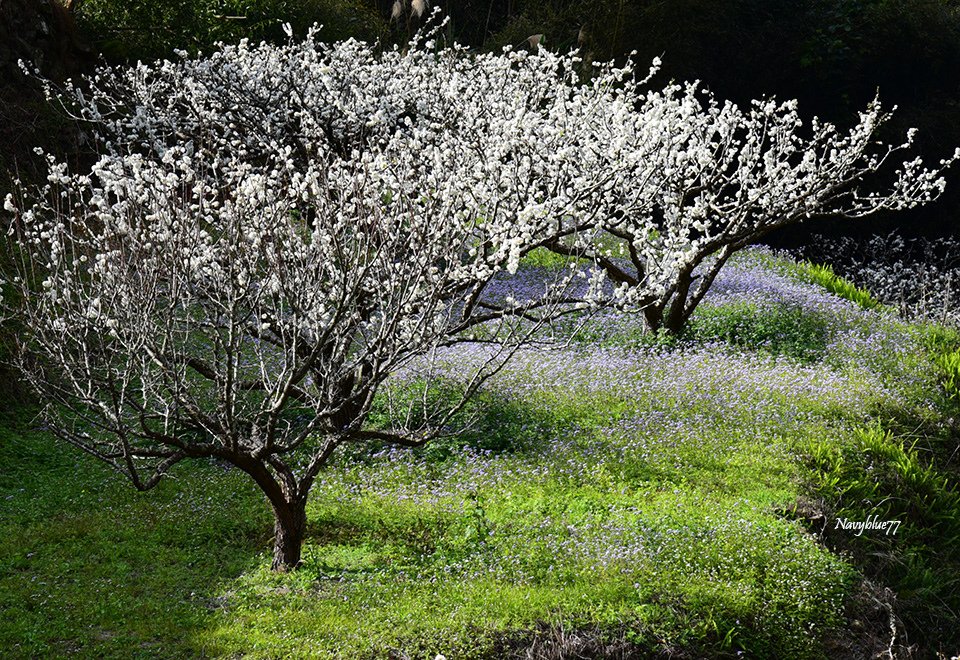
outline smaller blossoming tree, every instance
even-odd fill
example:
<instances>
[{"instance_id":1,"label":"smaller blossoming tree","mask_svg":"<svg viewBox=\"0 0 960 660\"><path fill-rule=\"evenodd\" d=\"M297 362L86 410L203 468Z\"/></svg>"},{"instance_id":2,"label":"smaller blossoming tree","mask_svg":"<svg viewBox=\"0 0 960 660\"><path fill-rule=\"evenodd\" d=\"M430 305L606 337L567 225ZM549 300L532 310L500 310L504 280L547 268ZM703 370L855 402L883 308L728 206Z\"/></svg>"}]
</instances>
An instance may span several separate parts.
<instances>
[{"instance_id":1,"label":"smaller blossoming tree","mask_svg":"<svg viewBox=\"0 0 960 660\"><path fill-rule=\"evenodd\" d=\"M649 94L638 105L639 125L660 135L659 141L644 140L658 167L622 181L642 203L616 209L599 224L604 232L579 237L577 241L551 241L549 246L557 252L581 254L603 268L610 279L631 294L631 303L642 312L650 330L681 331L730 255L780 228L812 218L862 218L882 210L901 210L935 200L946 186L941 174L960 154L960 149L934 169L925 168L919 159L897 163L897 157L910 147L914 136L911 130L903 144L890 146L877 141L877 131L889 117L875 100L860 116L857 124L846 132L814 119L805 131L795 102L755 101L747 110L717 100L693 82ZM886 191L871 192L886 168L898 167Z\"/></svg>"}]
</instances>

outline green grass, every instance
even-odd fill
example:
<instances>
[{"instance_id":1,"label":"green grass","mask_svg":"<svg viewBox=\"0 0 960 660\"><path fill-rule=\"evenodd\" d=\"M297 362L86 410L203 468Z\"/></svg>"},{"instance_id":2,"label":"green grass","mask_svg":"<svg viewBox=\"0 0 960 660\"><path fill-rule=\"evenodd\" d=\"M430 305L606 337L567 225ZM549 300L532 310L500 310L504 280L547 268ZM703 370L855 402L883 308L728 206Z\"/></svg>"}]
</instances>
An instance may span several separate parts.
<instances>
[{"instance_id":1,"label":"green grass","mask_svg":"<svg viewBox=\"0 0 960 660\"><path fill-rule=\"evenodd\" d=\"M821 442L811 445L809 457L818 496L825 498L832 519L897 521L897 526L881 531L854 533L838 530L835 522L824 530L825 540L836 550L851 554L870 576L891 587L897 595L899 603L898 616L908 622L913 630L924 631L930 638L956 641L956 618L949 613L960 611L960 499L956 477L938 467L933 452L925 451L914 441L909 444L877 426L859 430L855 443L839 446Z\"/></svg>"},{"instance_id":2,"label":"green grass","mask_svg":"<svg viewBox=\"0 0 960 660\"><path fill-rule=\"evenodd\" d=\"M835 274L831 266L824 264L815 264L805 261L795 264L794 269L796 274L803 280L820 286L834 294L855 303L865 310L877 309L883 306L870 292Z\"/></svg>"},{"instance_id":3,"label":"green grass","mask_svg":"<svg viewBox=\"0 0 960 660\"><path fill-rule=\"evenodd\" d=\"M215 596L214 585L255 566L268 520L256 492L236 476L215 468L197 466L145 496L137 495L125 481L97 462L57 443L46 434L30 430L27 416L5 418L0 433L0 493L0 606L6 614L0 621L0 646L5 657L56 656L74 652L120 657L131 653L147 656L176 656L193 652L184 634L204 624L204 603Z\"/></svg>"},{"instance_id":4,"label":"green grass","mask_svg":"<svg viewBox=\"0 0 960 660\"><path fill-rule=\"evenodd\" d=\"M290 576L268 571L268 517L257 493L237 475L207 464L195 467L150 493L138 495L97 463L15 424L3 436L3 462L22 466L1 483L13 497L3 502L0 586L6 617L0 625L0 646L7 656L53 655L76 651L123 658L131 648L144 657L198 654L377 656L399 649L421 658L443 651L456 657L494 657L499 642L542 624L612 627L629 622L631 643L654 648L663 643L704 649L754 649L758 652L809 652L810 641L782 628L798 618L831 626L851 571L775 513L775 505L795 497L788 477L797 471L764 449L762 437L713 436L656 459L612 460L616 445L596 455L589 447L599 421L594 400L550 401L529 416L530 429L550 427L575 434L583 447L563 458L586 464L583 473L559 470L534 480L522 467L532 459L507 451L490 462L487 469L503 471L503 480L465 493L453 490L422 501L400 495L470 469L462 455L383 465L373 460L338 466L313 498L304 568ZM633 543L642 527L641 542L658 543L658 561L616 561L600 567L566 544L580 533L587 549L615 529ZM820 570L835 607L822 608L823 585L806 580ZM743 444L736 458L717 460L716 447ZM378 478L378 493L362 489L373 478Z\"/></svg>"},{"instance_id":5,"label":"green grass","mask_svg":"<svg viewBox=\"0 0 960 660\"><path fill-rule=\"evenodd\" d=\"M798 306L783 305L763 307L750 303L739 303L720 306L702 305L684 333L684 337L697 342L721 340L735 346L756 350L764 350L776 355L786 355L801 361L813 361L823 356L830 336L829 320L824 317L807 313Z\"/></svg>"},{"instance_id":6,"label":"green grass","mask_svg":"<svg viewBox=\"0 0 960 660\"><path fill-rule=\"evenodd\" d=\"M521 657L531 645L585 643L581 655L682 654L692 657L831 657L835 648L866 650L890 630L885 619L864 631L851 625L865 579L897 591L896 613L916 641L920 630L937 631L940 643L958 643L956 620L960 497L950 463L949 416L954 414L941 356L957 349L955 332L894 322L881 314L843 325L797 306L705 306L684 339L669 343L611 340L604 350L582 341L561 353L533 352L509 367L464 413L474 424L460 434L413 452L373 445L340 453L312 492L303 568L287 575L269 572L271 521L265 500L243 475L210 461L181 467L154 491L140 494L100 463L38 431L23 408L0 421L0 657L203 657L484 658ZM862 520L871 515L902 521L896 537L832 529L836 519ZM836 342L841 332L879 332L871 341ZM381 404L372 422L389 423L389 409ZM923 436L902 430L922 417ZM450 388L439 388L437 398L455 396Z\"/></svg>"},{"instance_id":7,"label":"green grass","mask_svg":"<svg viewBox=\"0 0 960 660\"><path fill-rule=\"evenodd\" d=\"M948 396L956 400L960 401L960 349L943 352L936 356L935 363L941 372L942 376L942 384Z\"/></svg>"},{"instance_id":8,"label":"green grass","mask_svg":"<svg viewBox=\"0 0 960 660\"><path fill-rule=\"evenodd\" d=\"M521 265L527 267L547 268L554 269L568 267L573 258L562 255L551 251L546 248L541 247L533 250L524 256L521 260Z\"/></svg>"}]
</instances>

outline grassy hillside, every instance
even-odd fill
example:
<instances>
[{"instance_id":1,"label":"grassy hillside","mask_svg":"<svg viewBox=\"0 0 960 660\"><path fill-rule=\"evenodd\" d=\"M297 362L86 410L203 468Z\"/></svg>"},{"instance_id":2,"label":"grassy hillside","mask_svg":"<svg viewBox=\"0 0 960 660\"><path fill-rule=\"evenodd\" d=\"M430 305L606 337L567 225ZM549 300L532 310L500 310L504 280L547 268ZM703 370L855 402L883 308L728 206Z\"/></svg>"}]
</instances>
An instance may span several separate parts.
<instances>
[{"instance_id":1,"label":"grassy hillside","mask_svg":"<svg viewBox=\"0 0 960 660\"><path fill-rule=\"evenodd\" d=\"M944 391L944 355L957 348L957 337L946 330L904 323L883 307L867 309L818 285L808 267L756 250L726 269L683 339L667 341L644 335L635 316L609 313L585 321L582 333L562 347L526 351L488 387L471 412L477 420L472 432L414 451L374 447L342 453L312 493L305 566L289 576L269 572L270 517L265 503L242 475L212 463L183 468L154 491L141 495L106 468L37 430L24 409L6 416L0 429L0 655L8 658L78 653L109 657L180 657L199 656L456 658L565 657L704 657L851 657L918 645L922 655L959 650L960 509L956 486L955 402ZM901 522L895 534L838 528L837 520L866 521L871 516ZM461 348L445 357L451 376L480 356L481 348Z\"/></svg>"}]
</instances>

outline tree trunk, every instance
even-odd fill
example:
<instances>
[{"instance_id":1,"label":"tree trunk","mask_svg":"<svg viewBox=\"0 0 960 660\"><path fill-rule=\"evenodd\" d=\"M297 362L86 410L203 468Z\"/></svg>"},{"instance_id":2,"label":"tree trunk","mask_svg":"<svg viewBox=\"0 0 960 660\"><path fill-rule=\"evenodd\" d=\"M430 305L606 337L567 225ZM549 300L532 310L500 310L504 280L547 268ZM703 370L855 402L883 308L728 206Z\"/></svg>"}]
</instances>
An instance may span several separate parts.
<instances>
[{"instance_id":1,"label":"tree trunk","mask_svg":"<svg viewBox=\"0 0 960 660\"><path fill-rule=\"evenodd\" d=\"M285 572L295 569L300 565L302 548L306 526L306 496L299 497L292 474L288 471L280 473L282 484L270 471L263 462L245 453L236 452L227 454L228 460L252 477L271 504L275 518L274 555L271 567L274 571Z\"/></svg>"},{"instance_id":2,"label":"tree trunk","mask_svg":"<svg viewBox=\"0 0 960 660\"><path fill-rule=\"evenodd\" d=\"M684 312L683 304L672 306L665 320L662 325L662 329L670 335L678 336L684 328L688 319Z\"/></svg>"},{"instance_id":3,"label":"tree trunk","mask_svg":"<svg viewBox=\"0 0 960 660\"><path fill-rule=\"evenodd\" d=\"M659 332L663 324L663 313L659 303L654 302L649 304L642 309L646 325L647 330L653 333Z\"/></svg>"},{"instance_id":4,"label":"tree trunk","mask_svg":"<svg viewBox=\"0 0 960 660\"><path fill-rule=\"evenodd\" d=\"M273 505L275 516L275 529L274 552L271 569L280 572L285 572L296 569L301 564L301 554L306 525L305 500Z\"/></svg>"}]
</instances>

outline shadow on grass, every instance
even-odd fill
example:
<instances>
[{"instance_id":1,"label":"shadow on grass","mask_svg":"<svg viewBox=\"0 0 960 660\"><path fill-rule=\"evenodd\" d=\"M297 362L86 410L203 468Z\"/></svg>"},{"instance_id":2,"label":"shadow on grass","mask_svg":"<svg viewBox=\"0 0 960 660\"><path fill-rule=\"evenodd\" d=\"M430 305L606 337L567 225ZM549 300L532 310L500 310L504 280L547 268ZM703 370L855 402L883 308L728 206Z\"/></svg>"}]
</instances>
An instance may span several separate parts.
<instances>
[{"instance_id":1,"label":"shadow on grass","mask_svg":"<svg viewBox=\"0 0 960 660\"><path fill-rule=\"evenodd\" d=\"M0 657L51 657L77 654L100 657L191 657L217 655L222 650L218 630L241 630L244 613L269 611L273 603L286 613L292 584L305 583L313 597L330 595L333 583L385 568L430 561L430 556L472 551L473 545L463 519L434 512L412 512L410 516L381 516L352 506L327 508L322 502L311 507L303 568L293 576L275 576L268 571L273 519L261 493L244 474L212 463L183 464L154 490L139 494L123 476L33 426L33 412L21 408L0 415L0 608L5 614L0 623ZM518 403L484 394L465 413L473 421L467 432L416 451L440 470L445 460L466 447L473 451L514 451L535 438L539 428L550 422ZM376 445L361 447L342 460L375 460Z\"/></svg>"},{"instance_id":2,"label":"shadow on grass","mask_svg":"<svg viewBox=\"0 0 960 660\"><path fill-rule=\"evenodd\" d=\"M56 441L47 434L30 429L30 415L22 410L0 418L0 611L0 657L55 657L74 654L98 657L191 657L205 653L196 643L218 612L218 585L258 565L269 527L269 514L257 490L238 475L210 465L194 465L178 471L153 491L140 494L122 477L94 459Z\"/></svg>"},{"instance_id":3,"label":"shadow on grass","mask_svg":"<svg viewBox=\"0 0 960 660\"><path fill-rule=\"evenodd\" d=\"M447 422L447 433L420 448L399 450L432 462L442 462L464 451L497 453L519 451L529 448L542 439L548 429L556 427L560 421L554 411L532 406L529 401L522 401L491 390L482 390L473 396L456 416ZM439 410L456 402L460 396L460 386L455 382L442 379L431 383L427 398L423 396L424 383L420 382L406 383L395 389L404 391L390 411L383 396L377 401L370 416L371 426L382 430L391 428L395 422L406 417L406 423L413 427L428 421ZM345 453L350 461L373 462L390 446L382 442L368 442L348 447ZM424 405L422 398L428 399Z\"/></svg>"}]
</instances>

